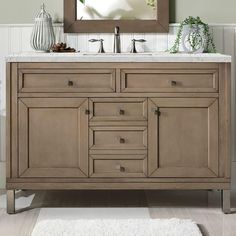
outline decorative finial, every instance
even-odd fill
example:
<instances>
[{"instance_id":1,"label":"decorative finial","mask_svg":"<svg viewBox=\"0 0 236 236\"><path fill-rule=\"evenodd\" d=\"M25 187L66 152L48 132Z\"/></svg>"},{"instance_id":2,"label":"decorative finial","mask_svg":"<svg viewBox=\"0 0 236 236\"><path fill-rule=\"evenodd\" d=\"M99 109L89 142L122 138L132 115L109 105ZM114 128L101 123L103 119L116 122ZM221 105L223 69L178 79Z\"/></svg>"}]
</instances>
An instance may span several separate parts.
<instances>
[{"instance_id":1,"label":"decorative finial","mask_svg":"<svg viewBox=\"0 0 236 236\"><path fill-rule=\"evenodd\" d=\"M44 12L45 10L45 5L46 4L42 3L41 8Z\"/></svg>"}]
</instances>

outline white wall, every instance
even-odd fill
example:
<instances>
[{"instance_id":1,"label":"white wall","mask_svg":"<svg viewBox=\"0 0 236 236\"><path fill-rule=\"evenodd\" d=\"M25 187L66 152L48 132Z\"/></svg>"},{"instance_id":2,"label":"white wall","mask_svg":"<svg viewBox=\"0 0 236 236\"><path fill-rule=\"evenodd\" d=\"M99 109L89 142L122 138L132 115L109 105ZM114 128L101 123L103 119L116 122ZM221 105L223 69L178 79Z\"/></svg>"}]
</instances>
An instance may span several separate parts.
<instances>
[{"instance_id":1,"label":"white wall","mask_svg":"<svg viewBox=\"0 0 236 236\"><path fill-rule=\"evenodd\" d=\"M1 117L0 121L0 160L5 162L5 83L5 66L4 57L12 53L22 52L31 50L30 45L30 37L32 29L32 25L22 24L24 25L0 25L0 113ZM235 86L236 72L235 74L236 63L235 59L236 53L236 24L234 25L215 25L211 27L218 52L232 55L232 104L233 116L235 112ZM171 47L175 39L175 35L179 25L171 25L169 34L122 34L121 38L122 42L122 51L129 51L132 37L139 38L145 38L148 42L140 46L143 44L138 44L138 51L164 51ZM105 39L104 45L106 52L112 51L113 34L73 34L67 35L63 34L63 27L60 25L56 25L55 30L57 41L67 41L69 45L83 52L96 52L98 49L98 45L87 42L91 38L101 38ZM232 120L233 120L232 133L235 133L235 115ZM1 165L0 168L0 189L2 184L1 177L5 175L1 170ZM233 144L235 144L235 140L233 136ZM233 151L232 156L233 158L235 156Z\"/></svg>"}]
</instances>

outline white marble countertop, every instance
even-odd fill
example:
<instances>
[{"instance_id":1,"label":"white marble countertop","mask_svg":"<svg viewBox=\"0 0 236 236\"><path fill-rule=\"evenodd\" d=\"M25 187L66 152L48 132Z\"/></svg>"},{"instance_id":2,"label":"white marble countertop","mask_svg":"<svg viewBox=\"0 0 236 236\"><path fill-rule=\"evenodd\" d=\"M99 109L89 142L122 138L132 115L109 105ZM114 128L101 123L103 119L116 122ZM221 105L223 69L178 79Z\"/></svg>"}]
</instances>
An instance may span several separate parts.
<instances>
[{"instance_id":1,"label":"white marble countertop","mask_svg":"<svg viewBox=\"0 0 236 236\"><path fill-rule=\"evenodd\" d=\"M231 63L231 56L227 55L219 54L185 54L183 53L171 54L167 52L145 53L139 53L135 54L125 53L118 54L110 53L103 54L91 53L45 53L29 52L27 53L23 53L10 55L6 57L6 62L191 62L195 63L200 62L212 62L221 63L219 62L227 63Z\"/></svg>"}]
</instances>

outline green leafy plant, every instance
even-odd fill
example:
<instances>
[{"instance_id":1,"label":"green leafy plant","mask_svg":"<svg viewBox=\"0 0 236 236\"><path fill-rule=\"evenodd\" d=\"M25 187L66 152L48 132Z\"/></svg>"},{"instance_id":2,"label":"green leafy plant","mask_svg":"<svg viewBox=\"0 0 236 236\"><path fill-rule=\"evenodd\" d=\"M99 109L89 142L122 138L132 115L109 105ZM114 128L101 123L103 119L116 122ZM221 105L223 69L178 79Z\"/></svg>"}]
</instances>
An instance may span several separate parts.
<instances>
[{"instance_id":1,"label":"green leafy plant","mask_svg":"<svg viewBox=\"0 0 236 236\"><path fill-rule=\"evenodd\" d=\"M85 4L85 0L81 0L79 1L83 4Z\"/></svg>"},{"instance_id":2,"label":"green leafy plant","mask_svg":"<svg viewBox=\"0 0 236 236\"><path fill-rule=\"evenodd\" d=\"M177 35L175 42L173 46L169 51L172 53L178 53L179 51L181 41L183 34L183 30L184 26L188 25L191 29L196 28L196 26L201 27L203 27L203 34L206 39L205 47L204 52L207 53L216 53L216 49L215 45L213 41L213 38L210 32L209 25L205 23L198 17L195 18L191 16L182 21L181 23L178 30ZM187 40L192 49L197 49L202 42L202 38L200 34L199 30L198 30L193 33L189 34Z\"/></svg>"}]
</instances>

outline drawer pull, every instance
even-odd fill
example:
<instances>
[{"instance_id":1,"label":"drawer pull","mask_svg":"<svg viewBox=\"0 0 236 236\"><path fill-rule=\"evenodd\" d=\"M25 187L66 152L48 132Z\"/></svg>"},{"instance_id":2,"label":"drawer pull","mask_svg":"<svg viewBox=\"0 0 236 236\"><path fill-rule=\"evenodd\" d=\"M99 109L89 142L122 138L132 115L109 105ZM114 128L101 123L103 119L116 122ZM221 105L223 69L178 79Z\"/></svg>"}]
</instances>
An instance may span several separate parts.
<instances>
[{"instance_id":1,"label":"drawer pull","mask_svg":"<svg viewBox=\"0 0 236 236\"><path fill-rule=\"evenodd\" d=\"M156 108L154 112L155 114L156 115L160 116L161 114L160 109L158 107L157 110Z\"/></svg>"},{"instance_id":2,"label":"drawer pull","mask_svg":"<svg viewBox=\"0 0 236 236\"><path fill-rule=\"evenodd\" d=\"M125 115L125 110L121 109L120 108L119 114L121 115Z\"/></svg>"},{"instance_id":3,"label":"drawer pull","mask_svg":"<svg viewBox=\"0 0 236 236\"><path fill-rule=\"evenodd\" d=\"M74 84L74 82L70 80L68 82L68 86L72 87Z\"/></svg>"},{"instance_id":4,"label":"drawer pull","mask_svg":"<svg viewBox=\"0 0 236 236\"><path fill-rule=\"evenodd\" d=\"M120 138L120 143L123 144L125 143L125 139L124 138Z\"/></svg>"},{"instance_id":5,"label":"drawer pull","mask_svg":"<svg viewBox=\"0 0 236 236\"><path fill-rule=\"evenodd\" d=\"M117 165L116 168L118 170L121 172L125 172L125 167L120 166L122 165Z\"/></svg>"},{"instance_id":6,"label":"drawer pull","mask_svg":"<svg viewBox=\"0 0 236 236\"><path fill-rule=\"evenodd\" d=\"M176 81L171 81L171 86L174 87L178 84L177 83Z\"/></svg>"}]
</instances>

